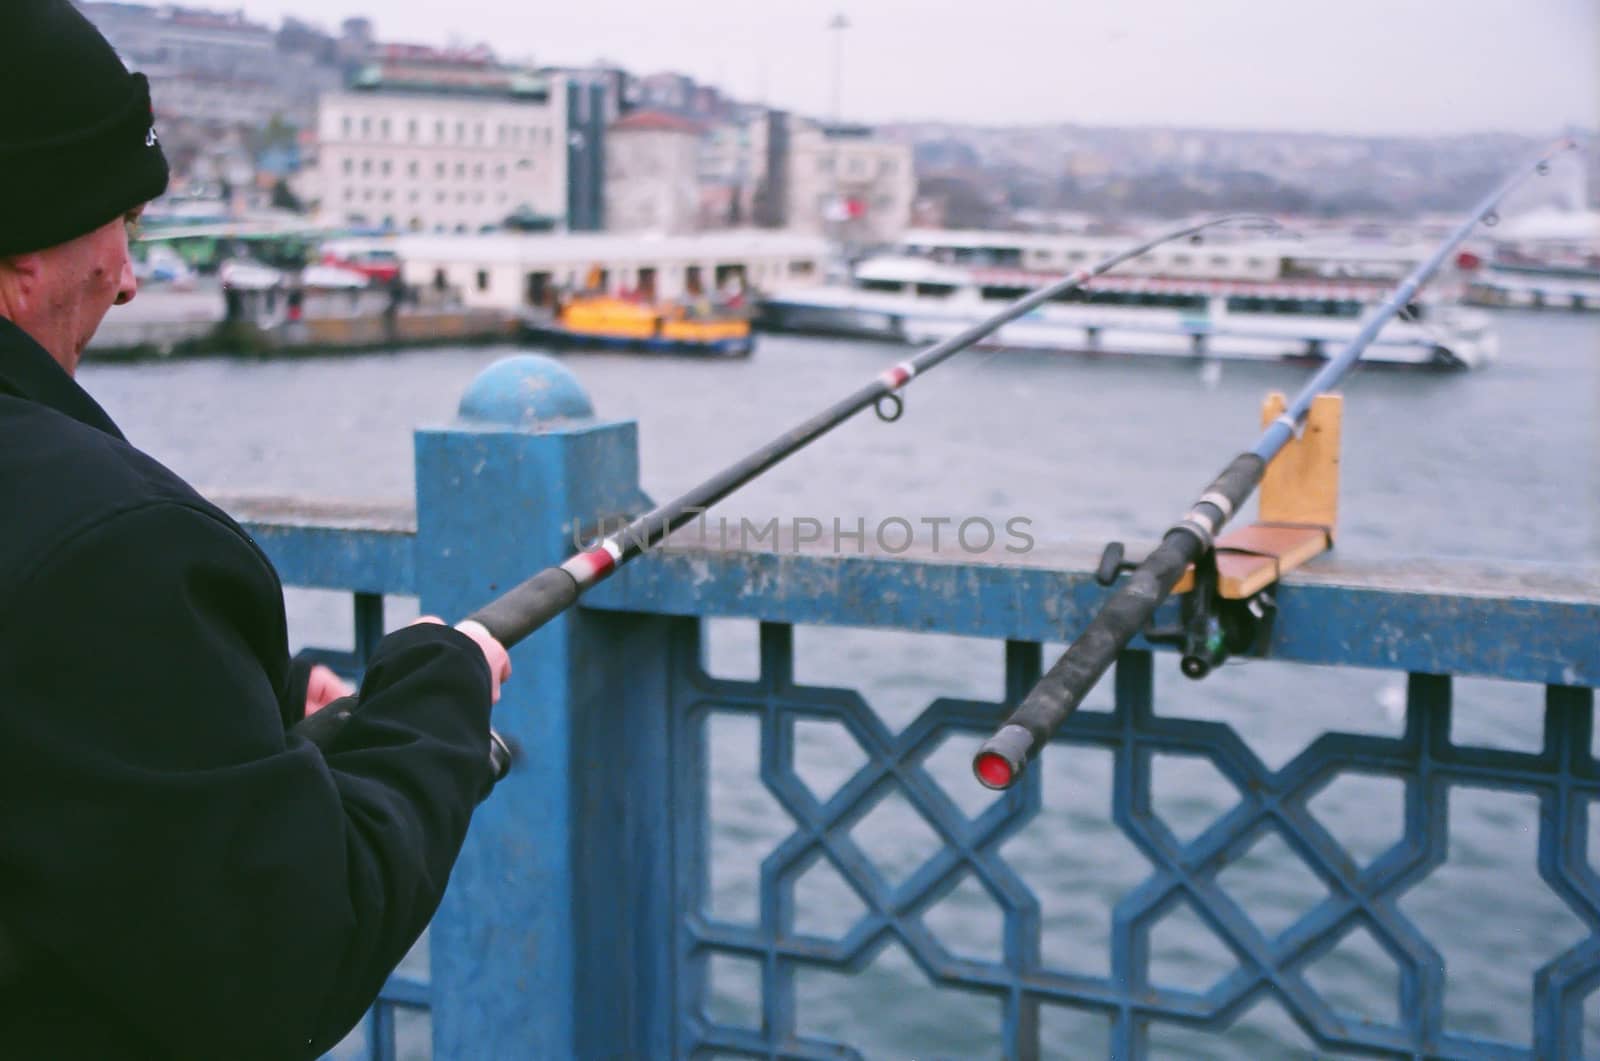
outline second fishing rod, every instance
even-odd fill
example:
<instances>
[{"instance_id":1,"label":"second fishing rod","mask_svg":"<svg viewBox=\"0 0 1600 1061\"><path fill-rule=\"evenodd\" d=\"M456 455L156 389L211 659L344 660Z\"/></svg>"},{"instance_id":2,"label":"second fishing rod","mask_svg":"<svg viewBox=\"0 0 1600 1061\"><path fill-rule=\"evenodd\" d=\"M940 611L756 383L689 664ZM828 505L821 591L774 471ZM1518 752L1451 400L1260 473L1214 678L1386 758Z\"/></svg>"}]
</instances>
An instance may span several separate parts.
<instances>
[{"instance_id":1,"label":"second fishing rod","mask_svg":"<svg viewBox=\"0 0 1600 1061\"><path fill-rule=\"evenodd\" d=\"M544 569L470 615L509 649L573 605L584 592L767 470L869 407L887 422L898 419L904 407L899 391L918 377L1016 319L1169 241L1199 236L1208 229L1231 224L1271 230L1281 227L1271 219L1255 215L1227 214L1169 230L1026 295L986 319L888 369L852 393L750 453L681 496L638 517L619 530L555 566ZM307 718L294 731L321 745L331 742L355 706L341 701ZM511 750L496 738L493 755L497 778L509 768Z\"/></svg>"},{"instance_id":2,"label":"second fishing rod","mask_svg":"<svg viewBox=\"0 0 1600 1061\"><path fill-rule=\"evenodd\" d=\"M1419 289L1482 219L1491 218L1506 195L1535 172L1545 174L1554 155L1575 145L1564 140L1513 173L1485 197L1447 239L1403 280L1367 320L1343 350L1316 373L1265 431L1253 447L1234 458L1148 556L1122 581L1066 652L1035 685L998 731L981 746L973 761L974 774L982 785L995 789L1009 788L1082 702L1126 646L1141 633L1188 569L1212 552L1218 531L1239 511L1261 481L1268 464L1298 432L1315 399L1335 385L1346 375L1385 324L1409 304ZM1184 672L1198 678L1211 668L1204 659L1185 658Z\"/></svg>"}]
</instances>

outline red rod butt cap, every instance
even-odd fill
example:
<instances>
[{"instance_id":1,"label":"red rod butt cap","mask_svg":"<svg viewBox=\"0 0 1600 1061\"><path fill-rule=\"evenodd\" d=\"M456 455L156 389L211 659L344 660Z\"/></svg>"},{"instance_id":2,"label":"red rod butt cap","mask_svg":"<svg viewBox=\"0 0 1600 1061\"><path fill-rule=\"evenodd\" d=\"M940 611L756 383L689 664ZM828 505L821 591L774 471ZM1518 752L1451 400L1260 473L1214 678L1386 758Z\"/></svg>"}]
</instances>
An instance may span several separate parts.
<instances>
[{"instance_id":1,"label":"red rod butt cap","mask_svg":"<svg viewBox=\"0 0 1600 1061\"><path fill-rule=\"evenodd\" d=\"M1014 723L1008 723L980 747L973 761L974 772L979 782L990 789L1003 790L1012 786L1023 771L1033 750L1034 738L1026 728Z\"/></svg>"},{"instance_id":2,"label":"red rod butt cap","mask_svg":"<svg viewBox=\"0 0 1600 1061\"><path fill-rule=\"evenodd\" d=\"M1015 775L1009 762L1001 755L991 752L978 754L974 763L974 771L979 781L988 788L998 790L1006 789L1012 784Z\"/></svg>"}]
</instances>

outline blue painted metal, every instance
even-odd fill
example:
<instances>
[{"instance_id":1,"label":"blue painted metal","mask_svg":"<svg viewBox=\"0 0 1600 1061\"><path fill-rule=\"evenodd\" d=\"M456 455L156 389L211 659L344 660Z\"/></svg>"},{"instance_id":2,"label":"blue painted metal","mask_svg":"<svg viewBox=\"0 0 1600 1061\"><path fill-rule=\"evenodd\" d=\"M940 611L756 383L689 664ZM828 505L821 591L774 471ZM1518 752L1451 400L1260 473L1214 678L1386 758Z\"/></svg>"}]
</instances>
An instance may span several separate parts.
<instances>
[{"instance_id":1,"label":"blue painted metal","mask_svg":"<svg viewBox=\"0 0 1600 1061\"><path fill-rule=\"evenodd\" d=\"M285 585L326 589L346 589L377 594L408 595L414 594L414 527L401 530L377 530L244 520L246 528L272 559Z\"/></svg>"},{"instance_id":2,"label":"blue painted metal","mask_svg":"<svg viewBox=\"0 0 1600 1061\"><path fill-rule=\"evenodd\" d=\"M431 932L432 978L435 992L463 1004L435 1008L434 1043L440 1055L467 1057L583 1057L656 1055L639 1043L652 1034L646 1025L667 1019L642 994L668 979L668 954L634 953L654 934L667 932L669 838L657 820L667 800L648 783L649 768L662 774L664 757L649 745L648 690L648 674L597 666L627 634L628 623L579 614L562 617L518 648L495 726L520 749L518 764L479 813ZM636 425L589 421L563 425L497 426L476 422L417 432L417 587L424 611L459 616L571 552L571 515L622 512L638 502ZM658 895L663 921L651 923L649 897ZM605 1005L575 1006L574 989ZM641 661L666 654L640 646ZM620 734L646 743L637 751ZM654 960L662 970L644 977Z\"/></svg>"},{"instance_id":3,"label":"blue painted metal","mask_svg":"<svg viewBox=\"0 0 1600 1061\"><path fill-rule=\"evenodd\" d=\"M1113 908L1110 972L1101 978L1053 968L1042 958L1040 902L1001 855L1001 844L1042 812L1040 775L1030 774L970 820L935 782L923 761L949 733L986 734L1004 713L1004 703L940 698L897 734L852 689L802 687L794 679L792 625L821 623L967 634L1006 642L1006 702L1014 702L1040 674L1042 642L1072 635L1101 599L1091 562L1054 568L877 556L667 550L639 560L519 648L496 725L521 749L517 767L480 811L432 932L430 984L393 978L372 1018L369 1056L392 1057L394 1008L431 1008L435 1057L857 1057L850 1045L801 1035L795 980L803 970L858 971L895 943L937 984L993 997L1005 1013L997 1055L1041 1057L1040 1006L1063 1005L1106 1017L1116 1058L1145 1058L1152 1022L1221 1029L1261 997L1274 998L1322 1049L1374 1057L1555 1059L1581 1056L1584 1001L1600 987L1600 886L1589 844L1588 814L1600 795L1600 766L1592 756L1594 686L1600 685L1600 588L1592 574L1509 575L1454 569L1372 572L1320 561L1284 584L1269 654L1279 660L1409 671L1405 730L1395 738L1325 732L1282 768L1270 771L1227 725L1156 714L1150 652L1137 645L1117 661L1112 710L1077 712L1057 739L1112 754L1112 820L1153 867ZM502 424L468 421L417 433L416 535L258 516L249 526L289 580L361 590L358 656L375 636L376 592L418 592L425 610L456 616L572 550L573 527L640 508L635 425L514 416ZM1397 902L1446 860L1448 791L1462 785L1533 795L1540 807L1538 873L1588 933L1534 976L1531 1041L1519 1047L1455 1034L1444 1023L1445 973L1439 953ZM760 782L797 825L761 862L759 921L736 925L709 916L708 718L732 714L760 722ZM1457 746L1450 739L1452 674L1476 674L1546 685L1543 746L1535 753ZM1219 875L1264 836L1277 836L1327 889L1326 896L1270 938L1218 882ZM1399 1017L1393 1025L1347 1018L1314 988L1305 972L1358 926L1380 944L1399 969ZM1363 865L1312 816L1307 802L1347 772L1397 779L1404 787L1403 835ZM1205 758L1238 790L1238 801L1191 839L1183 842L1153 810L1151 761L1173 753ZM1151 927L1182 902L1233 952L1238 968L1202 993L1151 982ZM942 847L904 881L887 881L850 835L854 825L890 796L906 801L941 838ZM922 916L969 873L1004 912L1000 959L982 962L948 953ZM795 772L795 724L834 719L862 746L866 762L831 797L819 802ZM797 931L795 882L819 859L829 862L866 904L865 916L839 941ZM744 682L710 678L700 663L703 616L761 619L759 678ZM744 957L760 967L758 1028L719 1025L708 1007L712 956Z\"/></svg>"},{"instance_id":4,"label":"blue painted metal","mask_svg":"<svg viewBox=\"0 0 1600 1061\"><path fill-rule=\"evenodd\" d=\"M527 426L593 418L594 412L587 395L571 372L558 361L541 355L522 354L501 359L484 369L474 380L459 403L458 415L464 420L507 426Z\"/></svg>"}]
</instances>

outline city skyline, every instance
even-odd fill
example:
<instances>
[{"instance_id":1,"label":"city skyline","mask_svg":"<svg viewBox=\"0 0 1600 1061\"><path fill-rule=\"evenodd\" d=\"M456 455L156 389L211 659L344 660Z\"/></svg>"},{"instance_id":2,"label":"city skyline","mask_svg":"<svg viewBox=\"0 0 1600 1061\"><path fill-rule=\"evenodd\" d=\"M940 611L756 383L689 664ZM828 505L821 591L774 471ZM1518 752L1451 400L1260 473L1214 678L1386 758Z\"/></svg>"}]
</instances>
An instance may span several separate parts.
<instances>
[{"instance_id":1,"label":"city skyline","mask_svg":"<svg viewBox=\"0 0 1600 1061\"><path fill-rule=\"evenodd\" d=\"M530 10L498 0L455 0L447 13L421 0L337 0L314 7L303 0L248 0L247 15L274 24L287 15L335 30L340 19L361 14L373 20L379 38L442 45L488 43L504 58L577 66L607 60L641 74L675 69L742 99L824 116L833 108L832 16L844 12L842 117L867 121L940 121L997 126L1055 124L1154 126L1397 136L1451 135L1472 132L1556 133L1566 126L1600 130L1600 6L1589 0L1474 0L1446 5L1435 0L1301 0L1291 5L1253 0L1136 0L1118 5L1043 8L1036 0L989 0L983 20L931 11L909 0L807 0L778 9L755 9L739 0L701 0L692 21L635 0L594 0L583 8Z\"/></svg>"}]
</instances>

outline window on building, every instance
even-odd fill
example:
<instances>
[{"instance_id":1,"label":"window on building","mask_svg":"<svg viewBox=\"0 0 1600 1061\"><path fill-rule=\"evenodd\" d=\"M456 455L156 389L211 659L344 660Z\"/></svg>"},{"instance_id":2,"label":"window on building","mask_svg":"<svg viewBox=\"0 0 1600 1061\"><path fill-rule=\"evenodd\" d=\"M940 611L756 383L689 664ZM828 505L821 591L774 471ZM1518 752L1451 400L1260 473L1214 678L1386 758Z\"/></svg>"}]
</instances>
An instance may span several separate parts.
<instances>
[{"instance_id":1,"label":"window on building","mask_svg":"<svg viewBox=\"0 0 1600 1061\"><path fill-rule=\"evenodd\" d=\"M833 172L834 164L834 158L830 155L823 155L818 157L818 172L828 174Z\"/></svg>"},{"instance_id":2,"label":"window on building","mask_svg":"<svg viewBox=\"0 0 1600 1061\"><path fill-rule=\"evenodd\" d=\"M389 203L392 199L392 190L385 188L382 193L382 200Z\"/></svg>"},{"instance_id":3,"label":"window on building","mask_svg":"<svg viewBox=\"0 0 1600 1061\"><path fill-rule=\"evenodd\" d=\"M442 190L436 192L436 202L441 204L447 201L447 194Z\"/></svg>"},{"instance_id":4,"label":"window on building","mask_svg":"<svg viewBox=\"0 0 1600 1061\"><path fill-rule=\"evenodd\" d=\"M474 178L480 180L484 178L484 165L481 163L477 163L474 168Z\"/></svg>"},{"instance_id":5,"label":"window on building","mask_svg":"<svg viewBox=\"0 0 1600 1061\"><path fill-rule=\"evenodd\" d=\"M543 142L547 147L551 144L552 135L551 131L548 127L543 130Z\"/></svg>"},{"instance_id":6,"label":"window on building","mask_svg":"<svg viewBox=\"0 0 1600 1061\"><path fill-rule=\"evenodd\" d=\"M363 138L369 138L371 134L371 121L370 117L363 117L361 120L361 134Z\"/></svg>"},{"instance_id":7,"label":"window on building","mask_svg":"<svg viewBox=\"0 0 1600 1061\"><path fill-rule=\"evenodd\" d=\"M480 144L484 143L484 124L480 122L475 125L475 143Z\"/></svg>"},{"instance_id":8,"label":"window on building","mask_svg":"<svg viewBox=\"0 0 1600 1061\"><path fill-rule=\"evenodd\" d=\"M1229 258L1224 255L1213 255L1210 259L1210 265L1216 267L1227 266L1229 263Z\"/></svg>"},{"instance_id":9,"label":"window on building","mask_svg":"<svg viewBox=\"0 0 1600 1061\"><path fill-rule=\"evenodd\" d=\"M346 187L344 190L344 200L348 202L355 200L355 189L351 187Z\"/></svg>"},{"instance_id":10,"label":"window on building","mask_svg":"<svg viewBox=\"0 0 1600 1061\"><path fill-rule=\"evenodd\" d=\"M518 161L517 166L518 170L528 170L532 168L533 164L532 160L528 158L524 158Z\"/></svg>"},{"instance_id":11,"label":"window on building","mask_svg":"<svg viewBox=\"0 0 1600 1061\"><path fill-rule=\"evenodd\" d=\"M458 143L464 143L466 139L466 129L464 121L457 121L455 129L455 141Z\"/></svg>"},{"instance_id":12,"label":"window on building","mask_svg":"<svg viewBox=\"0 0 1600 1061\"><path fill-rule=\"evenodd\" d=\"M387 117L380 120L380 138L387 141L390 137L390 121Z\"/></svg>"},{"instance_id":13,"label":"window on building","mask_svg":"<svg viewBox=\"0 0 1600 1061\"><path fill-rule=\"evenodd\" d=\"M361 171L364 176L370 176L372 169L372 161L369 157L368 159L363 159L361 163Z\"/></svg>"},{"instance_id":14,"label":"window on building","mask_svg":"<svg viewBox=\"0 0 1600 1061\"><path fill-rule=\"evenodd\" d=\"M435 142L444 142L446 133L446 123L442 120L435 121Z\"/></svg>"},{"instance_id":15,"label":"window on building","mask_svg":"<svg viewBox=\"0 0 1600 1061\"><path fill-rule=\"evenodd\" d=\"M458 204L465 203L467 197L465 191L457 191L456 200Z\"/></svg>"},{"instance_id":16,"label":"window on building","mask_svg":"<svg viewBox=\"0 0 1600 1061\"><path fill-rule=\"evenodd\" d=\"M444 162L441 161L436 164L436 177L443 178L446 176L447 168Z\"/></svg>"},{"instance_id":17,"label":"window on building","mask_svg":"<svg viewBox=\"0 0 1600 1061\"><path fill-rule=\"evenodd\" d=\"M464 179L466 175L466 168L464 163L457 163L455 175L457 179Z\"/></svg>"},{"instance_id":18,"label":"window on building","mask_svg":"<svg viewBox=\"0 0 1600 1061\"><path fill-rule=\"evenodd\" d=\"M880 162L880 174L886 177L892 176L896 173L897 167L895 160L891 159L885 159Z\"/></svg>"},{"instance_id":19,"label":"window on building","mask_svg":"<svg viewBox=\"0 0 1600 1061\"><path fill-rule=\"evenodd\" d=\"M476 287L479 292L484 292L488 290L489 286L489 274L487 270L479 269L476 274Z\"/></svg>"},{"instance_id":20,"label":"window on building","mask_svg":"<svg viewBox=\"0 0 1600 1061\"><path fill-rule=\"evenodd\" d=\"M414 160L408 163L408 176L414 178L419 175L419 163Z\"/></svg>"},{"instance_id":21,"label":"window on building","mask_svg":"<svg viewBox=\"0 0 1600 1061\"><path fill-rule=\"evenodd\" d=\"M382 175L386 177L391 175L391 160L386 159L381 162L381 169Z\"/></svg>"},{"instance_id":22,"label":"window on building","mask_svg":"<svg viewBox=\"0 0 1600 1061\"><path fill-rule=\"evenodd\" d=\"M350 138L353 134L353 120L351 116L345 115L342 119L342 133L345 138Z\"/></svg>"},{"instance_id":23,"label":"window on building","mask_svg":"<svg viewBox=\"0 0 1600 1061\"><path fill-rule=\"evenodd\" d=\"M413 142L417 139L418 133L418 124L417 120L413 118L408 120L407 127L407 140Z\"/></svg>"},{"instance_id":24,"label":"window on building","mask_svg":"<svg viewBox=\"0 0 1600 1061\"><path fill-rule=\"evenodd\" d=\"M1187 254L1177 254L1172 256L1172 264L1176 267L1188 267L1192 262L1192 257Z\"/></svg>"},{"instance_id":25,"label":"window on building","mask_svg":"<svg viewBox=\"0 0 1600 1061\"><path fill-rule=\"evenodd\" d=\"M363 191L363 200L369 202L373 200L374 196L374 189L368 188Z\"/></svg>"},{"instance_id":26,"label":"window on building","mask_svg":"<svg viewBox=\"0 0 1600 1061\"><path fill-rule=\"evenodd\" d=\"M791 276L809 276L815 274L815 263L807 260L793 260L788 263L788 271Z\"/></svg>"},{"instance_id":27,"label":"window on building","mask_svg":"<svg viewBox=\"0 0 1600 1061\"><path fill-rule=\"evenodd\" d=\"M506 167L503 163L496 166L495 173L496 178L503 181L506 177Z\"/></svg>"},{"instance_id":28,"label":"window on building","mask_svg":"<svg viewBox=\"0 0 1600 1061\"><path fill-rule=\"evenodd\" d=\"M420 198L420 193L415 190L409 192L409 202L414 203L418 202Z\"/></svg>"},{"instance_id":29,"label":"window on building","mask_svg":"<svg viewBox=\"0 0 1600 1061\"><path fill-rule=\"evenodd\" d=\"M354 160L350 158L345 158L342 165L343 173L347 176L353 175L354 170Z\"/></svg>"}]
</instances>

